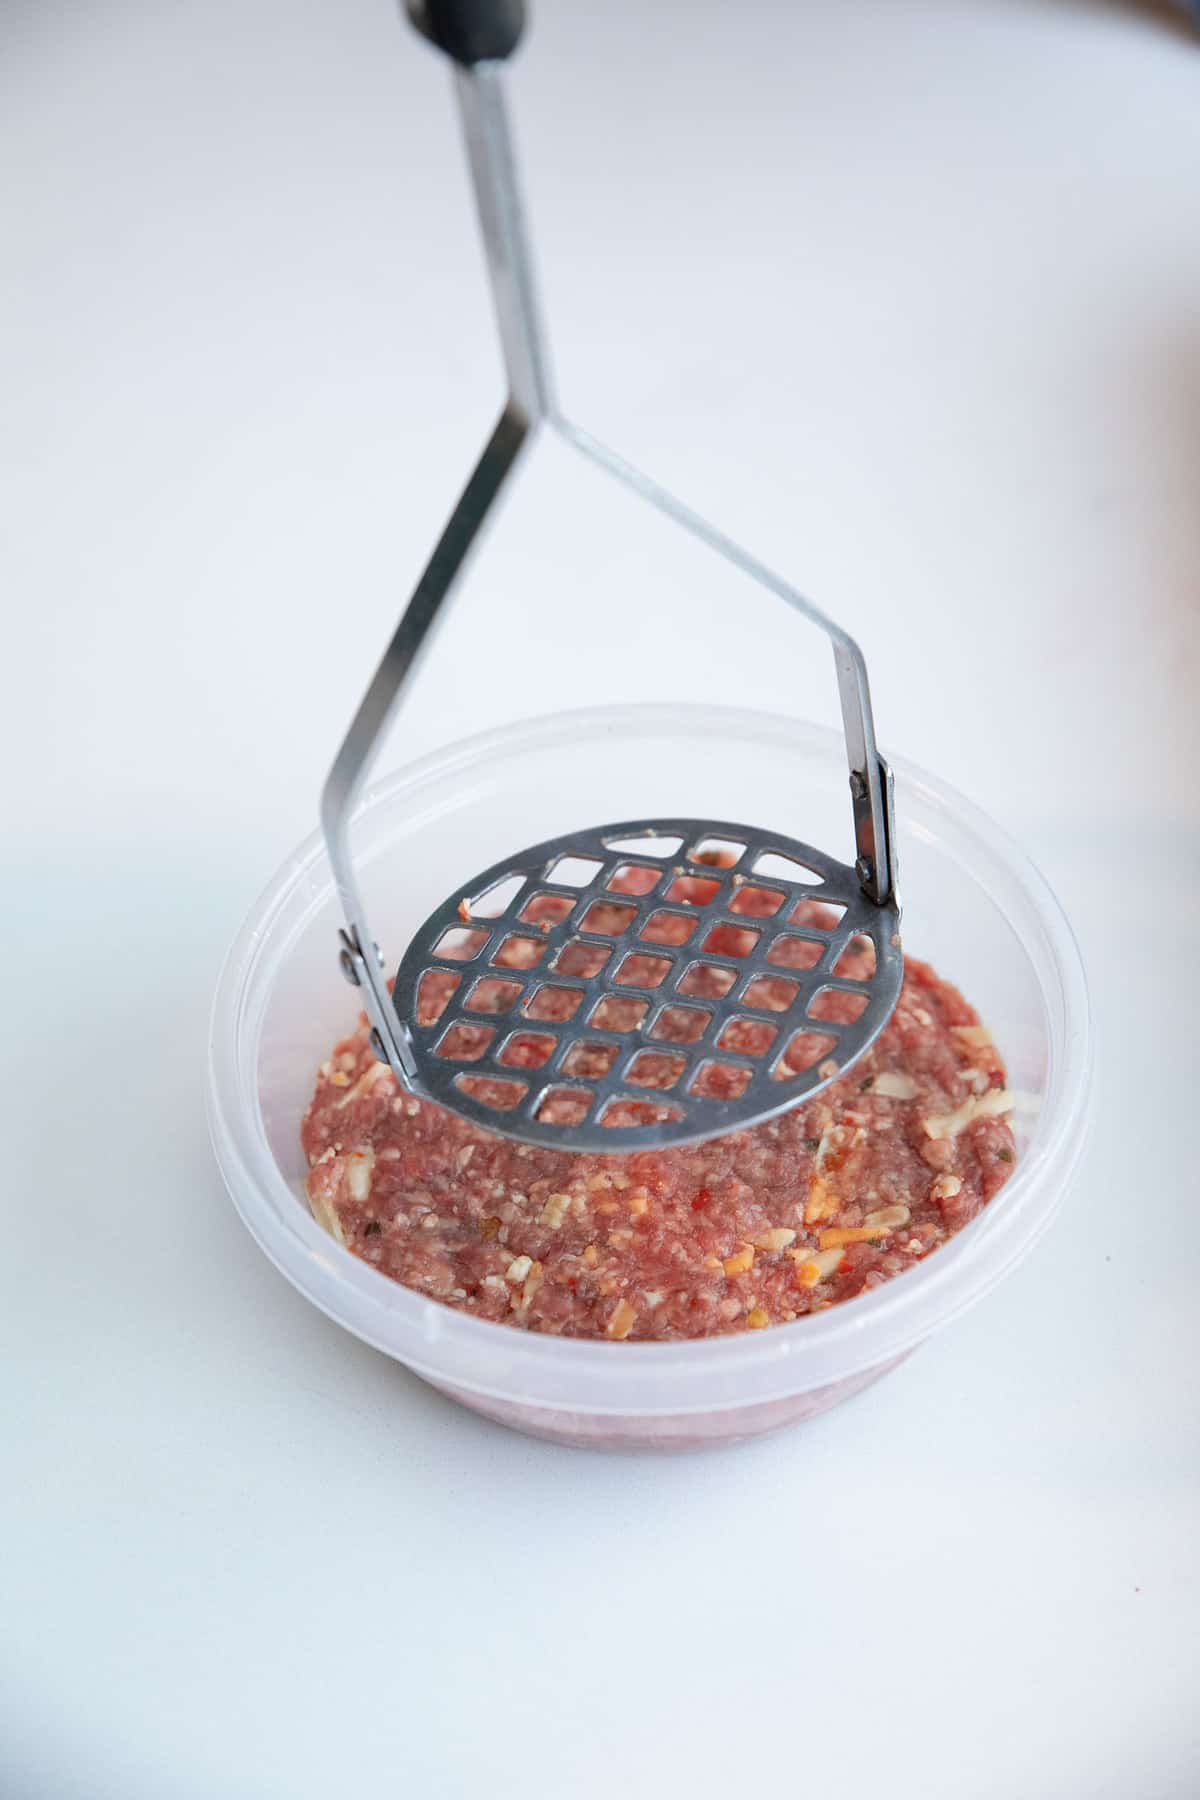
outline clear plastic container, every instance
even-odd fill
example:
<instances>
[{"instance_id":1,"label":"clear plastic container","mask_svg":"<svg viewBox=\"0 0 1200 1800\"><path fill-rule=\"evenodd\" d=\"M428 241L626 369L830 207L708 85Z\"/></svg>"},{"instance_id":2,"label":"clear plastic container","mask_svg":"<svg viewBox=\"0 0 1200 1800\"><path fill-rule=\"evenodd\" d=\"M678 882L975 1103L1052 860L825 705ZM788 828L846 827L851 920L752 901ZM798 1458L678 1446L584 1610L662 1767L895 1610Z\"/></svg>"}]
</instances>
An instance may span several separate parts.
<instances>
[{"instance_id":1,"label":"clear plastic container","mask_svg":"<svg viewBox=\"0 0 1200 1800\"><path fill-rule=\"evenodd\" d=\"M994 1030L1016 1092L1019 1157L1013 1176L981 1216L925 1262L870 1293L794 1324L714 1339L664 1344L569 1341L473 1319L400 1286L337 1245L309 1216L299 1129L318 1065L352 1024L358 1004L337 970L338 906L321 842L314 834L281 869L248 918L220 978L212 1019L208 1100L214 1149L235 1204L254 1238L285 1276L327 1315L464 1404L516 1428L568 1444L678 1449L740 1439L818 1414L879 1378L943 1323L984 1294L1034 1243L1060 1202L1084 1138L1090 1055L1087 993L1078 949L1060 907L1035 869L1000 831L952 789L901 762L895 763L905 945L959 985ZM740 819L848 852L850 830L843 745L835 733L774 715L707 707L623 706L538 718L453 745L376 785L360 810L354 836L374 932L393 964L428 911L466 877L521 846L578 826L659 812Z\"/></svg>"}]
</instances>

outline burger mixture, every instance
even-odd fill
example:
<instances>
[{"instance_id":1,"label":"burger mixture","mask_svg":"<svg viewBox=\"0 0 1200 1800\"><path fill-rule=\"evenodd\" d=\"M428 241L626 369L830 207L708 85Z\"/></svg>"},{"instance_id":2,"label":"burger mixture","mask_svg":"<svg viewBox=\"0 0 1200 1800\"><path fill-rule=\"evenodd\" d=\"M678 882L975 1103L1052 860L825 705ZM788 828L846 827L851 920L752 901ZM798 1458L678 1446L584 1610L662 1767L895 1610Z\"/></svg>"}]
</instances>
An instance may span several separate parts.
<instances>
[{"instance_id":1,"label":"burger mixture","mask_svg":"<svg viewBox=\"0 0 1200 1800\"><path fill-rule=\"evenodd\" d=\"M820 1311L879 1286L931 1254L977 1215L1010 1174L1016 1157L1003 1061L974 1009L926 963L908 959L897 1007L875 1044L841 1078L775 1119L695 1145L617 1154L565 1151L513 1142L401 1090L390 1069L373 1056L366 1017L322 1065L302 1129L312 1214L350 1252L417 1292L476 1317L548 1334L616 1340L679 1340L767 1327ZM420 994L420 1022L436 1021L459 977L438 970L425 976ZM762 978L753 1005L783 1013L796 990L783 972ZM855 939L837 973L864 981L874 970L870 940ZM811 1032L795 1052L800 1068L826 1053ZM490 980L498 1016L509 1006L502 966ZM757 1055L754 1035L774 1028L747 1018L747 1042L725 1046ZM654 1055L662 1055L666 1086L670 1053L647 1052L642 1086L655 1087ZM532 1028L526 1053L515 1039L513 1067L542 1055ZM629 1121L653 1115L650 1098L630 1103ZM577 1054L607 1055L612 1046L600 1039ZM805 900L809 923L822 924L821 908ZM797 960L821 949L795 939ZM830 992L829 1003L854 1005L855 996ZM615 1016L601 1023L612 1032L630 1028ZM680 1005L679 1034L694 1028Z\"/></svg>"}]
</instances>

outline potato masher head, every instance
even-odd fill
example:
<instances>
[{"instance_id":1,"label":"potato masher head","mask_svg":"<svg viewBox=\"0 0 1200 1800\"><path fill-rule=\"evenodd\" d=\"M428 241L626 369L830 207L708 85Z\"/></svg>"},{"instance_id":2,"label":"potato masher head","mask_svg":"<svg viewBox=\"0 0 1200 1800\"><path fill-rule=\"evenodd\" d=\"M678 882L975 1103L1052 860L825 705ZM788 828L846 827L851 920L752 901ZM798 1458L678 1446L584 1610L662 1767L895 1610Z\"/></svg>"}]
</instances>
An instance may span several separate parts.
<instances>
[{"instance_id":1,"label":"potato masher head","mask_svg":"<svg viewBox=\"0 0 1200 1800\"><path fill-rule=\"evenodd\" d=\"M902 977L890 769L877 751L865 661L850 635L745 551L562 415L551 381L503 94L503 64L524 28L521 0L426 0L408 7L417 28L451 59L507 373L508 395L499 419L422 575L344 740L322 794L322 825L346 920L339 957L346 977L362 990L375 1050L405 1088L510 1138L568 1150L619 1151L695 1142L770 1118L816 1092L848 1069L876 1038L896 1004ZM465 881L417 931L390 989L369 927L348 841L352 814L380 740L481 528L522 453L542 425L824 631L833 644L847 754L856 856L852 867L778 831L698 818L639 819L582 830L532 847Z\"/></svg>"}]
</instances>

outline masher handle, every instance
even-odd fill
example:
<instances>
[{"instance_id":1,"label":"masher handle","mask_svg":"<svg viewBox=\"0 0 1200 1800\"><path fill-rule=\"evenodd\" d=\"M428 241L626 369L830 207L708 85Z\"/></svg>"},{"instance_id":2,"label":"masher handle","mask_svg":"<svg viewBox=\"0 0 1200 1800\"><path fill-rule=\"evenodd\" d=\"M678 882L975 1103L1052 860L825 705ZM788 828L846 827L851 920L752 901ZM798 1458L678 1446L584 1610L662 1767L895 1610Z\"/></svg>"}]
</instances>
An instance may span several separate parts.
<instances>
[{"instance_id":1,"label":"masher handle","mask_svg":"<svg viewBox=\"0 0 1200 1800\"><path fill-rule=\"evenodd\" d=\"M427 39L457 63L466 67L507 58L518 44L525 26L525 0L407 0L406 10L412 23Z\"/></svg>"}]
</instances>

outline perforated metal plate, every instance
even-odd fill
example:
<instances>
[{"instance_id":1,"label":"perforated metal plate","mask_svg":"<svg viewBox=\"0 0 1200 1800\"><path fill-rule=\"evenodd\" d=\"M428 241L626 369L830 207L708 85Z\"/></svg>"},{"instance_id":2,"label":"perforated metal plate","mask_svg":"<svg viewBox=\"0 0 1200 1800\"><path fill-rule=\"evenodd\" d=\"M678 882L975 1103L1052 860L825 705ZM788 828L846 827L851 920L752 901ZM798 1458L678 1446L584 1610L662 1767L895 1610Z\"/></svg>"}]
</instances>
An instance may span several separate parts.
<instances>
[{"instance_id":1,"label":"perforated metal plate","mask_svg":"<svg viewBox=\"0 0 1200 1800\"><path fill-rule=\"evenodd\" d=\"M697 1141L777 1115L838 1077L870 1046L894 1008L902 977L898 908L876 905L863 894L854 871L801 842L733 823L674 819L618 823L543 843L498 863L440 906L417 933L398 971L393 998L397 1022L412 1052L416 1091L510 1138L572 1150L617 1151Z\"/></svg>"}]
</instances>

